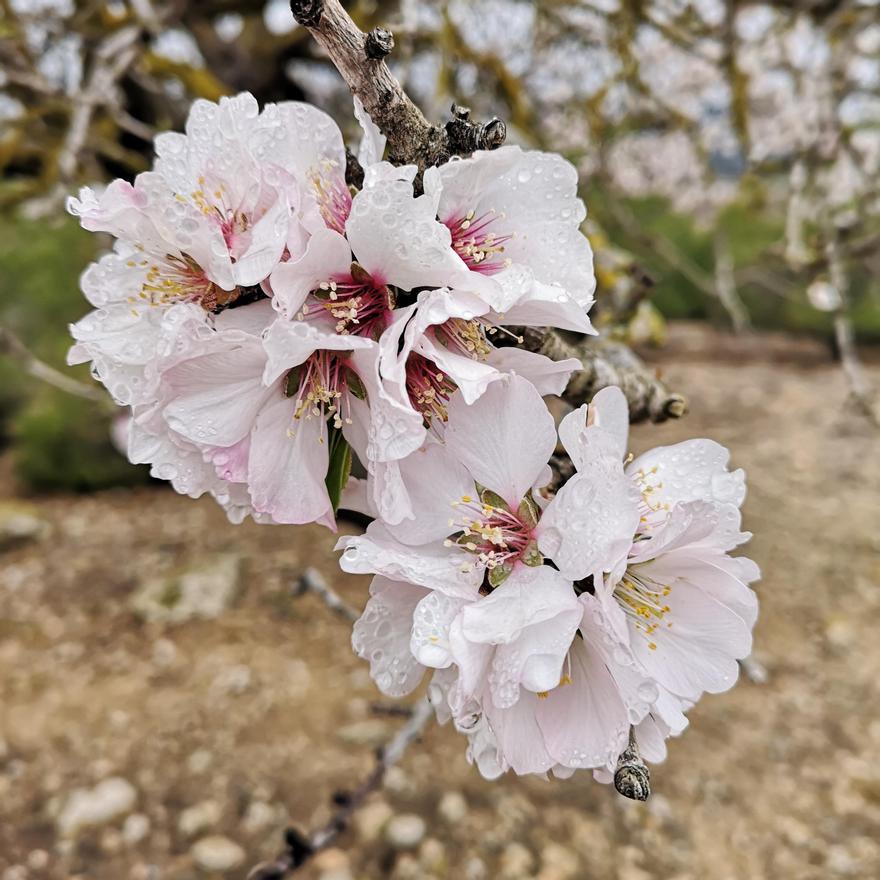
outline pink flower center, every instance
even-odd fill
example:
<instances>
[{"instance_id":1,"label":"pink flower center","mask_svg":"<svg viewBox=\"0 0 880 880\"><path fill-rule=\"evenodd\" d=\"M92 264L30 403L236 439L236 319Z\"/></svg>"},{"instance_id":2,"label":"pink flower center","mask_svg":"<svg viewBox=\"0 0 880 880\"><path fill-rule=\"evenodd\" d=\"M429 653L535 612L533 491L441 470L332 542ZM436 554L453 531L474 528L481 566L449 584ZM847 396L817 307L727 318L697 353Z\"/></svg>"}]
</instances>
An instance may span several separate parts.
<instances>
[{"instance_id":1,"label":"pink flower center","mask_svg":"<svg viewBox=\"0 0 880 880\"><path fill-rule=\"evenodd\" d=\"M128 301L135 305L161 306L184 302L195 303L212 312L233 302L240 294L240 289L236 287L231 290L225 290L209 280L200 266L188 255L179 256L167 255L162 263L153 263L147 271L146 278L137 297L130 297ZM128 265L132 267L138 264L133 260L129 260Z\"/></svg>"},{"instance_id":2,"label":"pink flower center","mask_svg":"<svg viewBox=\"0 0 880 880\"><path fill-rule=\"evenodd\" d=\"M313 170L311 174L311 182L321 215L327 227L341 234L345 234L345 225L351 210L352 198L351 193L343 177L336 168L336 162L324 159L322 163L322 167L318 170Z\"/></svg>"},{"instance_id":3,"label":"pink flower center","mask_svg":"<svg viewBox=\"0 0 880 880\"><path fill-rule=\"evenodd\" d=\"M449 418L446 406L450 396L457 388L456 384L430 360L417 353L411 353L406 361L406 388L410 401L415 409L420 412L428 426L434 418L444 422Z\"/></svg>"},{"instance_id":4,"label":"pink flower center","mask_svg":"<svg viewBox=\"0 0 880 880\"><path fill-rule=\"evenodd\" d=\"M249 230L256 218L241 210L240 206L231 204L226 186L221 183L211 186L205 176L199 176L198 181L200 188L189 194L191 200L204 216L217 223L227 248L234 262L236 258L246 251L250 244L251 237ZM186 197L177 196L185 201Z\"/></svg>"},{"instance_id":5,"label":"pink flower center","mask_svg":"<svg viewBox=\"0 0 880 880\"><path fill-rule=\"evenodd\" d=\"M470 269L488 275L495 274L510 265L510 260L504 257L505 243L513 238L513 234L504 232L498 228L497 220L503 220L505 215L499 213L492 209L478 216L473 208L462 216L452 217L444 221L452 236L452 246Z\"/></svg>"},{"instance_id":6,"label":"pink flower center","mask_svg":"<svg viewBox=\"0 0 880 880\"><path fill-rule=\"evenodd\" d=\"M483 566L490 571L498 566L511 565L522 557L532 541L533 527L517 514L510 511L500 498L494 504L487 500L487 493L483 493L483 500L467 495L452 504L457 514L449 523L460 535L456 540L446 539L445 546L457 546L476 557L475 565Z\"/></svg>"},{"instance_id":7,"label":"pink flower center","mask_svg":"<svg viewBox=\"0 0 880 880\"><path fill-rule=\"evenodd\" d=\"M341 335L354 335L377 339L385 329L395 302L393 293L389 287L371 276L357 264L352 264L352 271L347 274L334 276L332 280L322 282L296 317L301 320L327 314L335 320L335 332Z\"/></svg>"},{"instance_id":8,"label":"pink flower center","mask_svg":"<svg viewBox=\"0 0 880 880\"><path fill-rule=\"evenodd\" d=\"M320 418L322 423L332 419L333 427L342 428L344 424L351 424L349 391L359 394L362 390L360 380L349 365L347 355L328 350L317 350L303 364L289 372L286 380L285 395L294 400L294 420Z\"/></svg>"}]
</instances>

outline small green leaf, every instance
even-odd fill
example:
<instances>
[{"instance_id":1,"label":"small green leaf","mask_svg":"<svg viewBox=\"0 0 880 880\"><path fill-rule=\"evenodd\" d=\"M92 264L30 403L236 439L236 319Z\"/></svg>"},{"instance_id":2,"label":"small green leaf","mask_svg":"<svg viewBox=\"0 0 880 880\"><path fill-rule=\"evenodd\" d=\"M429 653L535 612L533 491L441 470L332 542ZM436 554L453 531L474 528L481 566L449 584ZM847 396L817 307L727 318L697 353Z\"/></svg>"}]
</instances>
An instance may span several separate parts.
<instances>
[{"instance_id":1,"label":"small green leaf","mask_svg":"<svg viewBox=\"0 0 880 880\"><path fill-rule=\"evenodd\" d=\"M483 504L506 511L509 511L509 507L503 498L496 493L488 489L484 488L480 490L480 498Z\"/></svg>"},{"instance_id":2,"label":"small green leaf","mask_svg":"<svg viewBox=\"0 0 880 880\"><path fill-rule=\"evenodd\" d=\"M513 570L513 566L508 563L503 563L488 570L488 579L490 586L494 589L501 585L509 576Z\"/></svg>"},{"instance_id":3,"label":"small green leaf","mask_svg":"<svg viewBox=\"0 0 880 880\"><path fill-rule=\"evenodd\" d=\"M342 430L328 425L329 437L329 465L325 482L335 516L338 509L342 493L350 476L352 463L351 447L342 435Z\"/></svg>"},{"instance_id":4,"label":"small green leaf","mask_svg":"<svg viewBox=\"0 0 880 880\"><path fill-rule=\"evenodd\" d=\"M367 391L361 379L353 370L349 369L346 375L346 383L349 391L358 399L364 401L367 399Z\"/></svg>"},{"instance_id":5,"label":"small green leaf","mask_svg":"<svg viewBox=\"0 0 880 880\"><path fill-rule=\"evenodd\" d=\"M536 567L544 564L544 557L538 548L537 544L534 540L529 542L521 557L524 564L529 566Z\"/></svg>"},{"instance_id":6,"label":"small green leaf","mask_svg":"<svg viewBox=\"0 0 880 880\"><path fill-rule=\"evenodd\" d=\"M530 528L534 528L537 524L540 517L540 509L529 491L523 498L518 508L518 515L522 522Z\"/></svg>"}]
</instances>

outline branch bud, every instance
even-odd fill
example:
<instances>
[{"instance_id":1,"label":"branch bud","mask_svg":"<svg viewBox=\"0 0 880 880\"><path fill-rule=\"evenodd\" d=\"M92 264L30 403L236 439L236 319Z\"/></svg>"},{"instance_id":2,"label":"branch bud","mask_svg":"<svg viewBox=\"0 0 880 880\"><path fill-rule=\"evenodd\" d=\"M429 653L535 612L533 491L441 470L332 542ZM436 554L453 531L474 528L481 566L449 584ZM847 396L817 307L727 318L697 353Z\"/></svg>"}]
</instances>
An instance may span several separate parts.
<instances>
[{"instance_id":1,"label":"branch bud","mask_svg":"<svg viewBox=\"0 0 880 880\"><path fill-rule=\"evenodd\" d=\"M295 19L299 24L309 28L317 26L320 20L324 10L324 0L291 0L290 5L291 11Z\"/></svg>"},{"instance_id":2,"label":"branch bud","mask_svg":"<svg viewBox=\"0 0 880 880\"><path fill-rule=\"evenodd\" d=\"M367 57L373 60L381 60L390 54L394 47L394 38L392 32L382 27L377 27L370 31L366 38L365 45L365 50Z\"/></svg>"},{"instance_id":3,"label":"branch bud","mask_svg":"<svg viewBox=\"0 0 880 880\"><path fill-rule=\"evenodd\" d=\"M650 795L650 771L641 758L635 738L634 729L630 727L629 744L619 757L614 776L614 784L618 793L627 798L640 801L646 801Z\"/></svg>"}]
</instances>

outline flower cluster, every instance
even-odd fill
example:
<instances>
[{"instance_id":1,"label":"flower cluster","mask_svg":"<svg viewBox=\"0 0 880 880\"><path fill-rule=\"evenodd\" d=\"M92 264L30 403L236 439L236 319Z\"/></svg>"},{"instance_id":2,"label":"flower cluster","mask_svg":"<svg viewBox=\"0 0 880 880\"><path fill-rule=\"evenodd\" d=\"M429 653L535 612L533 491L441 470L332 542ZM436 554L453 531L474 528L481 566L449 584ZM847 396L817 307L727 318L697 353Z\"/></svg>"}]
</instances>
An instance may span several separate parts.
<instances>
[{"instance_id":1,"label":"flower cluster","mask_svg":"<svg viewBox=\"0 0 880 880\"><path fill-rule=\"evenodd\" d=\"M607 779L632 730L647 759L663 758L666 738L685 729L685 712L705 693L725 690L736 680L737 659L748 655L757 606L749 584L759 576L754 563L728 553L750 537L739 530L744 474L727 470L728 452L710 440L695 440L628 458L628 407L619 389L606 388L556 426L541 396L561 393L578 360L558 362L497 341L521 326L548 326L587 333L595 283L575 170L559 156L507 147L428 169L417 187L416 168L383 162L384 140L360 106L362 187L348 185L342 133L328 117L308 104L282 103L262 109L247 93L218 103L196 102L184 133L159 136L154 169L128 183L116 180L99 195L85 188L68 206L87 229L115 235L115 249L83 273L82 288L95 309L73 327L72 362L88 362L119 404L130 407L129 456L186 495L212 494L235 520L334 525L340 503L374 518L364 535L341 539L343 570L376 575L352 640L382 691L396 697L411 692L431 668L430 694L438 715L468 735L470 757L487 778L504 772L569 774L584 767ZM548 460L560 442L577 471L553 494ZM364 477L350 477L353 457Z\"/></svg>"},{"instance_id":2,"label":"flower cluster","mask_svg":"<svg viewBox=\"0 0 880 880\"><path fill-rule=\"evenodd\" d=\"M354 453L368 475L366 485L350 484L347 495L393 524L417 516L398 465L432 437L443 437L450 397L456 392L471 404L498 380L513 373L530 378L543 393L560 392L578 361L555 363L542 356L494 343L509 325L551 325L591 333L588 313L595 286L589 242L578 230L585 213L573 167L558 156L508 147L426 171L421 195L414 191L416 168L383 162L384 140L358 103L355 109L365 133L359 155L365 178L359 192L346 183L346 155L341 133L329 117L307 104L283 103L259 109L253 96L243 94L229 100L195 102L184 133L158 136L154 168L130 184L118 179L99 195L86 188L68 206L86 228L116 237L115 249L85 271L81 288L96 309L72 327L71 362L88 362L118 403L132 408L128 455L190 497L210 491L236 521L247 515L277 523L322 522L332 527Z\"/></svg>"},{"instance_id":3,"label":"flower cluster","mask_svg":"<svg viewBox=\"0 0 880 880\"><path fill-rule=\"evenodd\" d=\"M692 440L627 459L628 409L621 391L609 387L562 420L557 435L578 471L552 498L543 489L550 477L547 462L558 440L553 420L532 384L517 376L493 385L471 406L457 393L451 398L444 442L427 446L401 464L418 488L418 520L391 528L376 520L363 535L340 540L345 571L375 573L369 603L354 629L353 648L369 662L378 688L394 697L410 692L432 668L431 694L439 716L450 717L469 740L469 756L489 779L503 772L568 774L585 767L607 782L632 728L645 758L662 760L667 736L683 731L686 711L703 693L727 690L737 678L737 659L748 655L758 602L748 584L758 578L758 568L748 559L727 554L751 536L740 531L740 507L745 495L743 471L727 471L728 451L711 440Z\"/></svg>"}]
</instances>

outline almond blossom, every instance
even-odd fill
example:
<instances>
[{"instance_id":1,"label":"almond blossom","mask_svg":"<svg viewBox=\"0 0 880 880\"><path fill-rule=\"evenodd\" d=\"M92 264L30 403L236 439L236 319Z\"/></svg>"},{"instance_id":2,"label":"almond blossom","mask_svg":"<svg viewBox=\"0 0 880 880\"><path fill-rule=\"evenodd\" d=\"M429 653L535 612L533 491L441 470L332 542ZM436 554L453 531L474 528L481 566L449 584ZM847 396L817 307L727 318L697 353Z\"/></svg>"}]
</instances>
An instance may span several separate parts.
<instances>
[{"instance_id":1,"label":"almond blossom","mask_svg":"<svg viewBox=\"0 0 880 880\"><path fill-rule=\"evenodd\" d=\"M156 351L166 311L177 303L200 305L206 316L265 295L260 288L287 250L301 252L308 235L304 225L309 218L330 210L326 197L344 171L345 153L340 131L328 116L310 105L291 103L268 106L261 114L254 96L246 93L214 103L198 100L192 107L184 135L171 132L157 136L155 169L138 175L133 184L116 179L100 195L86 187L67 206L87 230L109 233L118 239L114 251L89 267L81 278L82 290L96 310L70 328L76 342L68 358L72 364L91 360L94 372L120 404L149 402L156 379Z\"/></svg>"},{"instance_id":2,"label":"almond blossom","mask_svg":"<svg viewBox=\"0 0 880 880\"><path fill-rule=\"evenodd\" d=\"M595 284L591 246L579 228L587 213L583 203L577 196L577 171L559 155L505 146L491 152L479 151L469 158L456 160L424 172L425 194L434 200L440 221L450 230L453 248L468 268L470 278L460 286L477 293L511 324L559 327L584 332L593 332L586 314L592 304Z\"/></svg>"},{"instance_id":3,"label":"almond blossom","mask_svg":"<svg viewBox=\"0 0 880 880\"><path fill-rule=\"evenodd\" d=\"M752 562L727 556L727 552L748 537L739 533L737 503L742 501L742 473L726 471L727 452L706 440L653 451L623 469L627 408L618 389L601 391L591 412L585 407L563 419L559 434L579 471L548 501L539 490L548 480L546 462L557 440L552 420L533 385L516 376L495 383L471 406L457 392L451 399L443 442L431 443L399 464L403 473L411 469L410 494L419 516L390 528L376 521L363 536L342 539L341 565L345 571L376 573L370 600L352 638L356 652L368 659L379 688L396 697L414 688L425 669L452 670L438 685L450 716L471 740L470 754L484 772L559 773L590 767L607 780L633 726L651 758L663 758L663 739L685 727L684 711L705 691L716 692L732 685L737 658L748 654L756 604L744 580L757 576ZM670 484L647 483L645 464L653 475L672 468L674 479Z\"/></svg>"}]
</instances>

